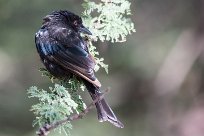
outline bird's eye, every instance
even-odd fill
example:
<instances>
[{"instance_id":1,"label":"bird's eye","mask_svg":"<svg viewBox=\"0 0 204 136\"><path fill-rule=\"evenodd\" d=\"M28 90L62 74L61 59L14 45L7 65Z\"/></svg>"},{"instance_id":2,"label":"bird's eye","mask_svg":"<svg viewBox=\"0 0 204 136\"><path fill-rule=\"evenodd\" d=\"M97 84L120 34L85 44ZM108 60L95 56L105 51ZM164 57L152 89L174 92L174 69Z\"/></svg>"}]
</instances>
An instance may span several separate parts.
<instances>
[{"instance_id":1,"label":"bird's eye","mask_svg":"<svg viewBox=\"0 0 204 136\"><path fill-rule=\"evenodd\" d=\"M78 25L78 22L75 20L73 24L76 26Z\"/></svg>"}]
</instances>

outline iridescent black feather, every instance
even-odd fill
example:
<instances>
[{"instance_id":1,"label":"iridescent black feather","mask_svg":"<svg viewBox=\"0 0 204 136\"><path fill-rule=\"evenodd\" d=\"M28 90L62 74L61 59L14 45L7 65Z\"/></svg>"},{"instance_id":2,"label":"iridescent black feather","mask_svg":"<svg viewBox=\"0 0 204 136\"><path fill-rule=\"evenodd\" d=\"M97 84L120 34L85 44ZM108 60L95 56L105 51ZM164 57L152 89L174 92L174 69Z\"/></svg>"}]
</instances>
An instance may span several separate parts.
<instances>
[{"instance_id":1,"label":"iridescent black feather","mask_svg":"<svg viewBox=\"0 0 204 136\"><path fill-rule=\"evenodd\" d=\"M83 81L93 100L100 96L100 90L101 84L97 79L94 74L94 70L95 62L88 50L86 43L80 35L80 33L91 34L89 30L83 26L81 18L73 13L68 11L64 11L60 10L61 11L55 11L48 15L43 19L44 21L42 26L38 32L36 33L35 38L36 47L42 61L46 68L50 73L56 77L65 77L67 78L72 77L73 73L75 75ZM99 121L109 121L114 125L121 128L124 126L117 118L107 103L106 103L104 99L96 103L96 106L98 114Z\"/></svg>"}]
</instances>

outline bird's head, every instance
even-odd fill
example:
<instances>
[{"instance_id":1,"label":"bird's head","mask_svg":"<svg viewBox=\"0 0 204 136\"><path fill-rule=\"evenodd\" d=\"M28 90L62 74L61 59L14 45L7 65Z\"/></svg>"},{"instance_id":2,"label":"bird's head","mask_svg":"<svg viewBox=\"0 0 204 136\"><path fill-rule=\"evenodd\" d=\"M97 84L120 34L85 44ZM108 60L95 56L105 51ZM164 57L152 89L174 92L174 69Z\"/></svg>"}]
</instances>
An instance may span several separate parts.
<instances>
[{"instance_id":1,"label":"bird's head","mask_svg":"<svg viewBox=\"0 0 204 136\"><path fill-rule=\"evenodd\" d=\"M56 24L57 23L62 23L68 27L72 28L75 31L80 33L84 33L90 35L92 34L83 24L81 17L80 17L77 15L69 11L65 10L61 10L59 11L55 11L43 18L44 22L44 24L48 23L53 22Z\"/></svg>"}]
</instances>

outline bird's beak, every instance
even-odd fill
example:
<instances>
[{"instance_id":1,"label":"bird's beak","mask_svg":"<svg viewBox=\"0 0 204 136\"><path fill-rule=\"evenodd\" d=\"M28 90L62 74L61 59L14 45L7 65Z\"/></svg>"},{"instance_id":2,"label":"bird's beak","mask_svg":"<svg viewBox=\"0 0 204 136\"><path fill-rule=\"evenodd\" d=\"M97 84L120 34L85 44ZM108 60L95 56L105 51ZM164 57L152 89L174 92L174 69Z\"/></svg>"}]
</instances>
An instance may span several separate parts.
<instances>
[{"instance_id":1,"label":"bird's beak","mask_svg":"<svg viewBox=\"0 0 204 136\"><path fill-rule=\"evenodd\" d=\"M92 33L87 29L89 28L87 28L82 25L79 29L79 32L90 35L92 35Z\"/></svg>"}]
</instances>

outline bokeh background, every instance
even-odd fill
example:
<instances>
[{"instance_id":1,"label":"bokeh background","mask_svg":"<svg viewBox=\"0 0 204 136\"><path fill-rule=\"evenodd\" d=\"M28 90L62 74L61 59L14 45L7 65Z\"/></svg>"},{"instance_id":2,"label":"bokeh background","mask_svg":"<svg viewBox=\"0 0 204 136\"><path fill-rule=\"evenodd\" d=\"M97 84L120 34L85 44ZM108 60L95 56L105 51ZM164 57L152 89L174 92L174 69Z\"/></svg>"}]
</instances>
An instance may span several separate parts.
<instances>
[{"instance_id":1,"label":"bokeh background","mask_svg":"<svg viewBox=\"0 0 204 136\"><path fill-rule=\"evenodd\" d=\"M103 69L97 75L103 86L103 88L110 87L112 91L105 97L113 108L118 117L125 125L125 129L118 129L108 123L98 123L95 110L91 111L84 119L73 122L72 136L90 136L94 135L101 136L107 135L108 136L204 136L204 95L203 91L204 87L204 0L131 0L132 17L131 17L135 25L137 32L127 37L127 42L123 43L95 43L105 61L109 66L109 74L107 75ZM45 88L51 84L49 80L40 76L38 70L42 65L36 51L34 41L34 35L41 25L42 18L53 10L62 9L67 9L80 15L83 10L81 6L83 0L0 0L0 136L35 136L35 132L37 128L32 128L31 123L34 118L33 114L29 110L31 105L37 101L27 98L26 89L33 85ZM90 98L86 92L82 92L82 97L90 103ZM51 134L51 136L59 136L59 134Z\"/></svg>"}]
</instances>

